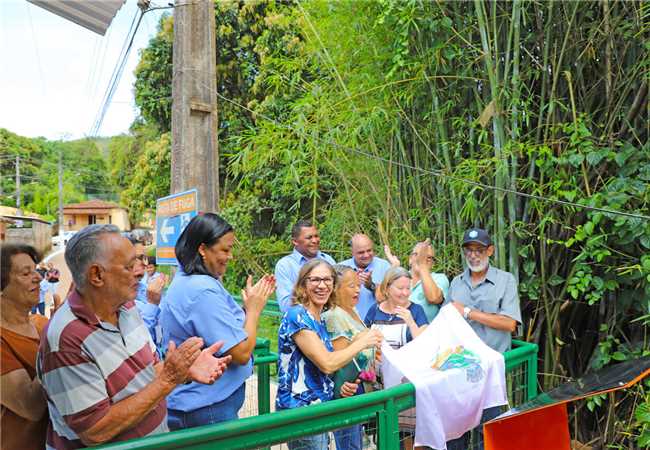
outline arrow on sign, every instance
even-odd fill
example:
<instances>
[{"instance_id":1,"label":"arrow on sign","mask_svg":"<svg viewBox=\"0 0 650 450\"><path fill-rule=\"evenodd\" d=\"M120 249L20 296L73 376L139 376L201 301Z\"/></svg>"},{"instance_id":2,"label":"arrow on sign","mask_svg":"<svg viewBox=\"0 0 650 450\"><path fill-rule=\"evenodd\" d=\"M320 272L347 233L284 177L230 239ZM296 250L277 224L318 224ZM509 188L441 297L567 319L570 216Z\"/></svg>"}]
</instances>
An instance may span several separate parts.
<instances>
[{"instance_id":1,"label":"arrow on sign","mask_svg":"<svg viewBox=\"0 0 650 450\"><path fill-rule=\"evenodd\" d=\"M172 226L168 226L168 220L166 217L163 222L162 226L160 230L161 238L164 243L168 243L168 236L174 234L174 227Z\"/></svg>"}]
</instances>

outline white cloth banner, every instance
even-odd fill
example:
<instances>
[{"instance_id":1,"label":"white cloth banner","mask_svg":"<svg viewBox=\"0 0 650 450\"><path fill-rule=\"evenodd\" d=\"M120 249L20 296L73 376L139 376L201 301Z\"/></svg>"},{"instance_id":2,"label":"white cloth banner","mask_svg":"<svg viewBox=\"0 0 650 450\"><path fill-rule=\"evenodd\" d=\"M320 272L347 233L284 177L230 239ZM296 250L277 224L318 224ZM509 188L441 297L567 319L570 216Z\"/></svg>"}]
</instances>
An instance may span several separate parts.
<instances>
[{"instance_id":1,"label":"white cloth banner","mask_svg":"<svg viewBox=\"0 0 650 450\"><path fill-rule=\"evenodd\" d=\"M457 438L478 425L484 408L507 404L504 356L483 343L453 305L449 304L441 309L433 321L421 335L398 350L394 350L384 342L382 346L383 359L382 366L383 381L386 388L400 384L404 378L413 383L416 389L416 422L415 445L422 445L441 450L446 450L446 441Z\"/></svg>"}]
</instances>

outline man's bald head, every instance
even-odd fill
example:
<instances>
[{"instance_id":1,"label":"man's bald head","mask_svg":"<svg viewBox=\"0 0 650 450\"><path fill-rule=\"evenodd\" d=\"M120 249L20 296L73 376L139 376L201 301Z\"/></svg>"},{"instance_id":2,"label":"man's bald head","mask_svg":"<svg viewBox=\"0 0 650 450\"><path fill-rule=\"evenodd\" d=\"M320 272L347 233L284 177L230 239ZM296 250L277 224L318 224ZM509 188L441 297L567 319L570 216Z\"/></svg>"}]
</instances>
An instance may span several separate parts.
<instances>
[{"instance_id":1,"label":"man's bald head","mask_svg":"<svg viewBox=\"0 0 650 450\"><path fill-rule=\"evenodd\" d=\"M361 233L358 233L353 235L350 241L352 255L358 268L365 268L372 262L374 255L373 241L366 235Z\"/></svg>"}]
</instances>

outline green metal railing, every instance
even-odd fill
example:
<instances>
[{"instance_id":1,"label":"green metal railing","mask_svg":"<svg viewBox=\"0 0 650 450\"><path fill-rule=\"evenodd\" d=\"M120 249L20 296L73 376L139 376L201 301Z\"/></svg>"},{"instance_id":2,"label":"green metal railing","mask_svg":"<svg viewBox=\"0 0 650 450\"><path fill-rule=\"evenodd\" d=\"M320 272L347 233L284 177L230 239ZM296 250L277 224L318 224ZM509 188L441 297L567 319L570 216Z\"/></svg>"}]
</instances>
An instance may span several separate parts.
<instances>
[{"instance_id":1,"label":"green metal railing","mask_svg":"<svg viewBox=\"0 0 650 450\"><path fill-rule=\"evenodd\" d=\"M107 445L99 448L115 450L147 450L151 449L166 450L176 449L193 450L222 449L248 449L264 447L289 441L298 437L322 433L360 423L376 422L377 450L393 450L399 448L398 412L415 406L415 389L410 382L392 388L305 407L266 414L270 392L269 385L260 378L258 382L258 406L260 415L219 424L200 427ZM516 406L536 396L537 392L537 345L515 340L512 349L504 354L508 391L511 406ZM277 356L269 351L268 340L259 340L256 349L256 363L258 371L263 367L269 368L271 357L277 361Z\"/></svg>"},{"instance_id":2,"label":"green metal railing","mask_svg":"<svg viewBox=\"0 0 650 450\"><path fill-rule=\"evenodd\" d=\"M258 337L254 351L254 366L257 372L257 412L259 416L270 412L270 366L277 364L278 355L270 351L270 339L259 339Z\"/></svg>"}]
</instances>

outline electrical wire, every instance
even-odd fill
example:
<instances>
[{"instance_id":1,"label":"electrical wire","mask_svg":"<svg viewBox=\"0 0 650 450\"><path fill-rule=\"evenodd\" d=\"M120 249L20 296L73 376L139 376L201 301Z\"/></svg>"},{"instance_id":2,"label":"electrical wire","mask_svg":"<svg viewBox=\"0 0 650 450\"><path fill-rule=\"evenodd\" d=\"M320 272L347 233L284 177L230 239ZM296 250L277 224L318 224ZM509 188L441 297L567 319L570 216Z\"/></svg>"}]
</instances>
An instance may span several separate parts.
<instances>
[{"instance_id":1,"label":"electrical wire","mask_svg":"<svg viewBox=\"0 0 650 450\"><path fill-rule=\"evenodd\" d=\"M637 213L631 213L605 208L581 204L576 202L550 198L541 195L528 193L512 189L495 186L445 173L443 171L426 169L408 164L399 162L353 147L342 145L332 140L318 136L309 135L329 145L373 159L423 173L429 174L433 176L466 184L488 190L505 193L536 200L586 210L644 220L650 220L650 216ZM270 117L249 108L241 104L222 95L215 89L200 80L193 74L194 70L186 68L180 68L179 71L183 71L189 74L196 82L215 93L217 97L252 114L300 136L306 136L307 133L297 130L290 126L279 122Z\"/></svg>"},{"instance_id":2,"label":"electrical wire","mask_svg":"<svg viewBox=\"0 0 650 450\"><path fill-rule=\"evenodd\" d=\"M109 107L113 96L118 86L132 47L134 39L142 20L145 11L138 9L133 19L128 33L122 48L118 62L114 68L109 84L106 90L98 113L92 128L89 134L91 136L97 136Z\"/></svg>"}]
</instances>

